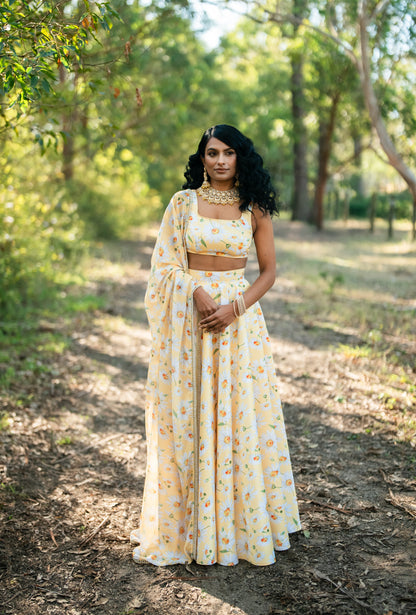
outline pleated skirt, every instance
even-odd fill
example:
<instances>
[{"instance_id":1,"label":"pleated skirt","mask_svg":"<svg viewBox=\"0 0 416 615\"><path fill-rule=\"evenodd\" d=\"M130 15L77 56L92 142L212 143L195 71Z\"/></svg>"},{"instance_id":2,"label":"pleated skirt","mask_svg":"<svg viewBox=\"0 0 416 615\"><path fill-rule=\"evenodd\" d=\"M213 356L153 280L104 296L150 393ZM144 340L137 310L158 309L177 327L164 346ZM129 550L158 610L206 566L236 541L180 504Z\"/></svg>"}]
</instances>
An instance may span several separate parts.
<instances>
[{"instance_id":1,"label":"pleated skirt","mask_svg":"<svg viewBox=\"0 0 416 615\"><path fill-rule=\"evenodd\" d=\"M194 560L200 564L236 565L241 558L257 565L269 565L276 561L276 551L289 549L289 534L300 530L300 523L295 488L270 341L260 304L256 303L222 333L201 332L194 321L195 356L198 373L198 426L194 460L196 467L193 504L189 502L189 488L184 483L180 457L175 468L175 449L180 451L184 434L170 430L169 463L158 470L163 477L155 498L145 497L150 490L155 493L154 485L146 484L140 528L131 533L132 542L137 543L133 556L136 561L146 561L159 565L188 562ZM222 272L189 270L193 278L220 304L229 304L249 286L242 269ZM172 424L171 418L158 416L159 422ZM176 412L167 405L165 412ZM148 449L148 464L153 453ZM148 472L146 483L152 480ZM160 389L163 396L163 381Z\"/></svg>"}]
</instances>

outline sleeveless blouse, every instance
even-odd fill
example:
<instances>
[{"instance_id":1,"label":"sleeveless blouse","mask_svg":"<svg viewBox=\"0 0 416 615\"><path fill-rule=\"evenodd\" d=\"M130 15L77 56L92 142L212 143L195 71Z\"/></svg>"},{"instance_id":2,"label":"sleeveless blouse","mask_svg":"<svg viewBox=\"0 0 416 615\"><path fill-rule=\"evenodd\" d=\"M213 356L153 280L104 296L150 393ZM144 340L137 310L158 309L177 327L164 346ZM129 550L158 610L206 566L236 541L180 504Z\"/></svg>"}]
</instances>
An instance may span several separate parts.
<instances>
[{"instance_id":1,"label":"sleeveless blouse","mask_svg":"<svg viewBox=\"0 0 416 615\"><path fill-rule=\"evenodd\" d=\"M189 214L185 240L186 250L190 253L207 255L222 256L232 258L247 258L252 239L251 211L247 210L242 212L240 218L234 220L218 219L205 217L199 214L198 207L197 195L196 191L192 191L192 195Z\"/></svg>"}]
</instances>

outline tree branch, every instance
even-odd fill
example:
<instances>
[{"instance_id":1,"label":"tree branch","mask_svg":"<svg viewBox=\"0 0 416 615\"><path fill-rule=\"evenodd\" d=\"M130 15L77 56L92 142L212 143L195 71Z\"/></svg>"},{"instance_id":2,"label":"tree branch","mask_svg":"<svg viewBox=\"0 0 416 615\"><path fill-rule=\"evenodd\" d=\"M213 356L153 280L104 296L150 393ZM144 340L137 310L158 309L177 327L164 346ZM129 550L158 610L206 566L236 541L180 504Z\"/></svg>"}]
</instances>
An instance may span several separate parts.
<instances>
[{"instance_id":1,"label":"tree branch","mask_svg":"<svg viewBox=\"0 0 416 615\"><path fill-rule=\"evenodd\" d=\"M273 12L263 6L261 2L257 0L253 2L267 17L266 21L262 20L246 12L245 16L255 22L263 24L270 21L279 25L290 23L293 25L302 26L310 30L331 41L338 46L344 49L345 52L354 64L356 65L358 60L351 45L339 38L338 34L334 28L331 32L323 29L300 17L287 13L279 13L278 10Z\"/></svg>"},{"instance_id":2,"label":"tree branch","mask_svg":"<svg viewBox=\"0 0 416 615\"><path fill-rule=\"evenodd\" d=\"M347 158L343 161L342 161L332 170L331 174L333 175L341 171L347 166L351 163L354 162L359 154L368 149L369 149L373 150L373 146L371 142L365 145L360 145L356 152Z\"/></svg>"},{"instance_id":3,"label":"tree branch","mask_svg":"<svg viewBox=\"0 0 416 615\"><path fill-rule=\"evenodd\" d=\"M359 5L358 20L359 26L360 40L361 60L357 66L368 112L379 139L381 145L391 164L402 177L407 184L415 202L416 200L416 176L412 171L405 163L398 152L391 138L388 133L382 117L371 79L371 67L369 55L368 23L367 12L367 0L360 0Z\"/></svg>"},{"instance_id":4,"label":"tree branch","mask_svg":"<svg viewBox=\"0 0 416 615\"><path fill-rule=\"evenodd\" d=\"M390 0L381 0L381 2L377 3L376 4L373 9L370 15L370 20L372 20L382 12L383 12L386 7L390 2Z\"/></svg>"}]
</instances>

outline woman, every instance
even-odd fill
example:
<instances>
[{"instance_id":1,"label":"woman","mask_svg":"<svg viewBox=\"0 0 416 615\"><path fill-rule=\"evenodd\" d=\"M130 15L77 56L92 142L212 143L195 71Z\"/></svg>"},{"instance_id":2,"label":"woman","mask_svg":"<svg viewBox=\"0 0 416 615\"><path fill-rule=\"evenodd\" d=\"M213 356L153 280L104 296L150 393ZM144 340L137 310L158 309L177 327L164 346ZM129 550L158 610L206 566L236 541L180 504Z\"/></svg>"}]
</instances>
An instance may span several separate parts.
<instances>
[{"instance_id":1,"label":"woman","mask_svg":"<svg viewBox=\"0 0 416 615\"><path fill-rule=\"evenodd\" d=\"M217 125L204 132L196 154L190 156L183 190L175 194L165 212L153 254L151 272L145 301L152 337L152 347L147 386L146 425L148 456L140 529L132 532L132 541L140 544L134 550L134 559L161 565L187 563L235 565L241 558L259 566L275 563L275 550L289 549L288 534L300 529L295 492L269 337L258 301L273 284L275 277L275 256L271 216L277 209L270 177L249 139L229 125ZM259 275L251 287L243 276L252 237L256 247Z\"/></svg>"}]
</instances>

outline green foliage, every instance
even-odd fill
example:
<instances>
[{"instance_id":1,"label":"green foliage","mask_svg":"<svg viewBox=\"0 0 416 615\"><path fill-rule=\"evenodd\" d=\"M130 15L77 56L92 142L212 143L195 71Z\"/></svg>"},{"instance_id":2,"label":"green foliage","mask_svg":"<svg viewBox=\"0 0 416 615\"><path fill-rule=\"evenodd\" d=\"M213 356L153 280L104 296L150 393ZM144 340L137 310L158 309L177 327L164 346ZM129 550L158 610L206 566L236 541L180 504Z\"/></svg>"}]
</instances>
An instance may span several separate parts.
<instances>
[{"instance_id":1,"label":"green foliage","mask_svg":"<svg viewBox=\"0 0 416 615\"><path fill-rule=\"evenodd\" d=\"M72 440L71 436L65 436L56 441L56 444L60 446L64 446L72 444L73 441Z\"/></svg>"},{"instance_id":2,"label":"green foliage","mask_svg":"<svg viewBox=\"0 0 416 615\"><path fill-rule=\"evenodd\" d=\"M8 365L6 366L0 366L0 388L4 390L4 389L8 389L10 385L14 380L16 376L16 371L13 366ZM5 427L8 422L5 418Z\"/></svg>"},{"instance_id":3,"label":"green foliage","mask_svg":"<svg viewBox=\"0 0 416 615\"><path fill-rule=\"evenodd\" d=\"M338 349L344 356L351 359L364 358L369 358L372 356L377 356L371 347L365 344L361 345L352 346L344 344L339 344Z\"/></svg>"},{"instance_id":4,"label":"green foliage","mask_svg":"<svg viewBox=\"0 0 416 615\"><path fill-rule=\"evenodd\" d=\"M345 282L345 277L340 273L333 273L326 271L321 271L319 274L322 279L326 281L327 285L326 293L333 299L335 295L336 288L346 283Z\"/></svg>"},{"instance_id":5,"label":"green foliage","mask_svg":"<svg viewBox=\"0 0 416 615\"><path fill-rule=\"evenodd\" d=\"M375 214L378 218L388 219L390 212L391 202L394 202L394 214L396 218L403 219L408 219L411 217L412 205L411 195L407 192L394 193L389 195L383 194L377 195L377 204ZM367 197L363 196L356 196L350 199L350 216L358 218L364 218L368 217L371 205L371 196Z\"/></svg>"},{"instance_id":6,"label":"green foliage","mask_svg":"<svg viewBox=\"0 0 416 615\"><path fill-rule=\"evenodd\" d=\"M3 431L7 431L9 428L10 423L10 419L8 413L6 412L1 412L0 415L0 432Z\"/></svg>"},{"instance_id":7,"label":"green foliage","mask_svg":"<svg viewBox=\"0 0 416 615\"><path fill-rule=\"evenodd\" d=\"M100 297L95 295L87 294L79 296L75 296L69 295L63 303L63 308L65 312L72 313L82 313L96 311L96 310L104 308L106 301L105 297Z\"/></svg>"},{"instance_id":8,"label":"green foliage","mask_svg":"<svg viewBox=\"0 0 416 615\"><path fill-rule=\"evenodd\" d=\"M53 201L43 194L36 192L27 192L19 184L7 186L0 190L0 218L2 225L0 235L0 313L3 317L8 314L15 316L29 305L38 303L50 293L50 287L54 282L57 270L63 261L67 262L79 255L84 248L82 238L83 226L78 214L76 204L57 198Z\"/></svg>"},{"instance_id":9,"label":"green foliage","mask_svg":"<svg viewBox=\"0 0 416 615\"><path fill-rule=\"evenodd\" d=\"M30 103L38 101L45 95L49 95L54 91L58 77L57 69L61 67L70 70L75 69L80 70L83 66L83 52L89 40L96 37L96 32L99 26L108 31L112 25L110 19L117 16L109 2L105 1L91 3L87 0L83 0L76 6L68 0L4 0L0 7L0 96L2 100L2 112L7 126L9 122L5 114L5 109L16 106L17 116L28 111Z\"/></svg>"},{"instance_id":10,"label":"green foliage","mask_svg":"<svg viewBox=\"0 0 416 615\"><path fill-rule=\"evenodd\" d=\"M159 218L172 193L180 188L187 159L206 127L222 121L237 125L252 138L263 157L285 202L290 202L293 181L292 154L294 136L290 94L290 56L301 51L304 56L306 122L310 140L310 178L315 176L320 119L326 120L334 93L341 95L329 171L338 170L332 181L332 189L359 187L352 174L372 176L372 169L364 170L352 161L352 135L367 136L369 129L354 71L342 51L300 28L296 38L285 36L291 29L244 20L212 51L207 51L195 35L186 12L187 0L165 1L114 0L90 3L86 0L5 0L0 8L0 99L3 127L16 129L0 134L2 185L0 189L0 311L8 319L32 309L49 309L59 297L64 311L91 311L103 305L94 297L75 298L65 287L91 240L126 236L130 228ZM415 107L411 58L400 64L399 87L381 88L385 101L383 112L399 139L405 139L411 157ZM391 13L385 31L383 23L377 25L385 56L377 62L376 72L381 84L394 47L391 29L393 17ZM330 274L319 282L326 294L335 297L343 283ZM343 3L332 18L349 24L354 17L353 3ZM351 215L367 215L368 198L356 196L351 203ZM410 215L408 196L397 196L396 218ZM379 197L376 216L388 215L388 197ZM351 44L355 44L354 30L347 31ZM106 35L113 19L111 37Z\"/></svg>"},{"instance_id":11,"label":"green foliage","mask_svg":"<svg viewBox=\"0 0 416 615\"><path fill-rule=\"evenodd\" d=\"M77 210L84 226L84 235L89 239L111 239L125 235L132 226L137 226L158 217L162 208L162 204L159 194L148 187L145 172L142 167L142 161L135 158L129 149L117 148L116 144L112 142L106 150L99 150L88 167L75 168L74 177L65 183L65 194L67 199L77 204Z\"/></svg>"}]
</instances>

